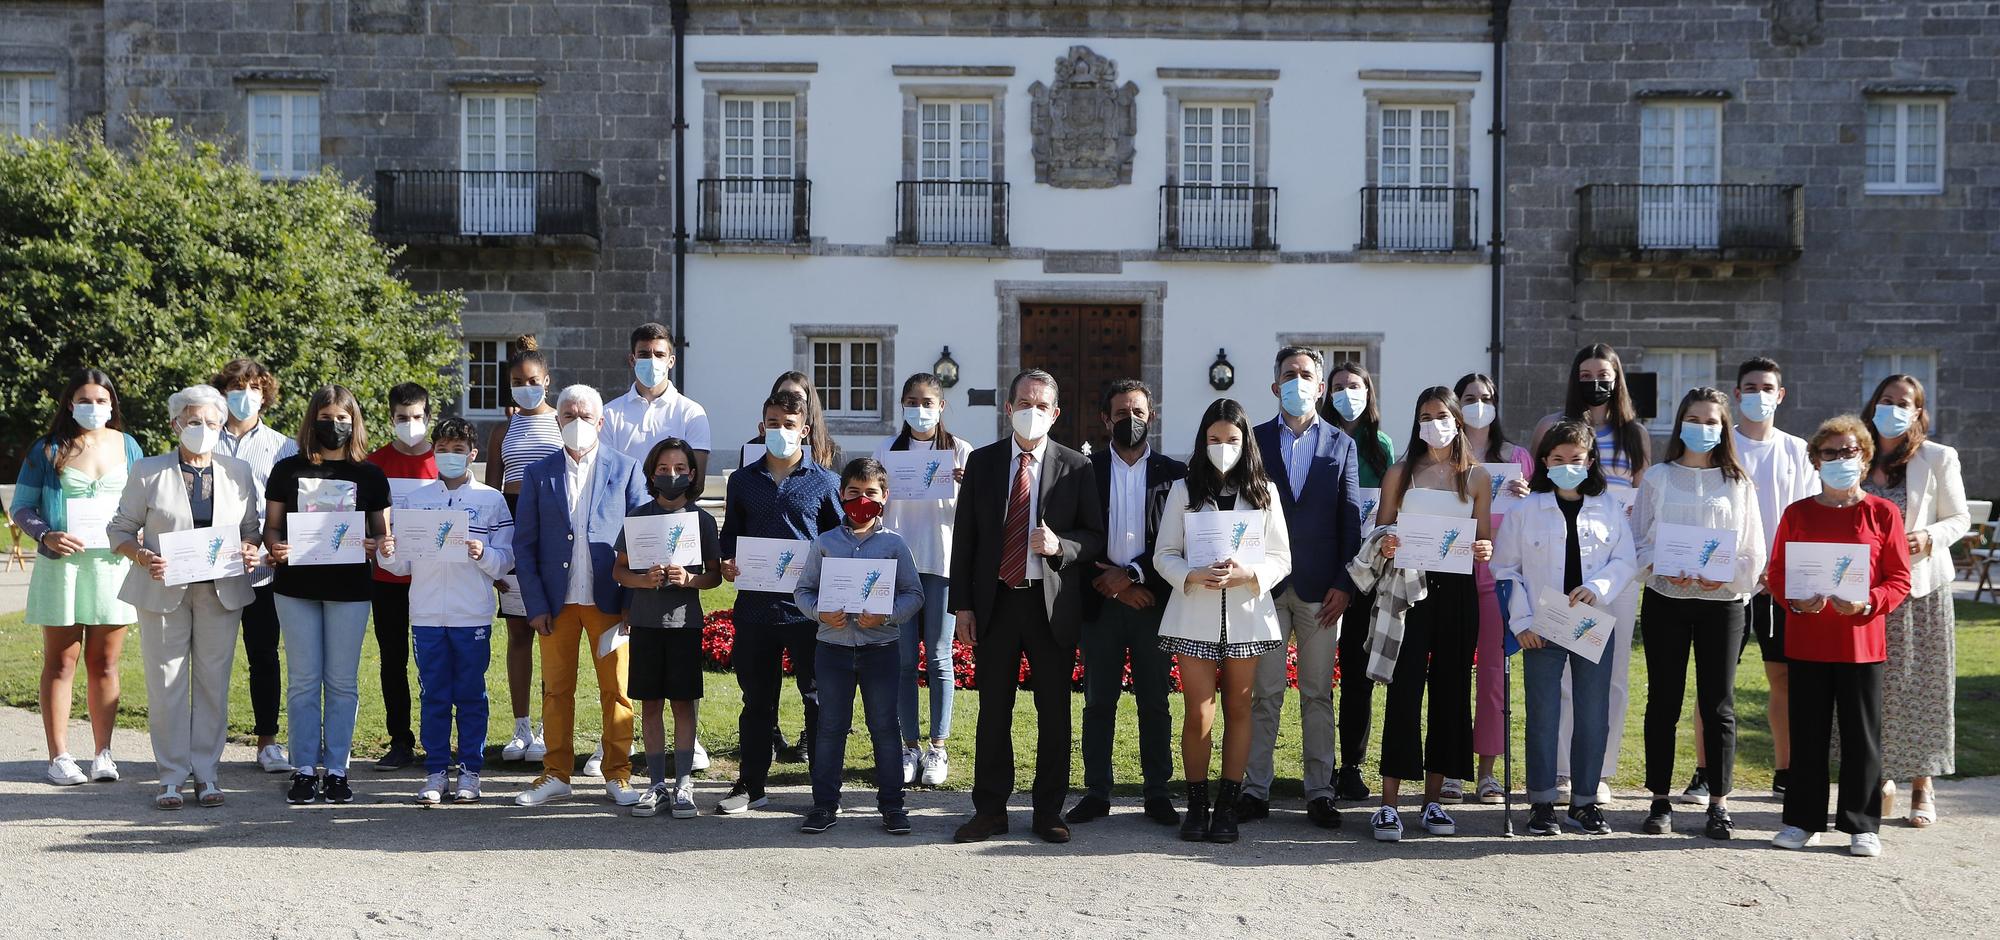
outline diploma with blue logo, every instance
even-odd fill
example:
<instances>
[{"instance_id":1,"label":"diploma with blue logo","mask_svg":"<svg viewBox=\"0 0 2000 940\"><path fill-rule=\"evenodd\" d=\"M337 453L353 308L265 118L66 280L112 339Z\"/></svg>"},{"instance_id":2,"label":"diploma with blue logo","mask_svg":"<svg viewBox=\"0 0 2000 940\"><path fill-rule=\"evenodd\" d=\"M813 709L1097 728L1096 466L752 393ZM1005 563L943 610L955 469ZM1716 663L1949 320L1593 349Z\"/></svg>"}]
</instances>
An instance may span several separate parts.
<instances>
[{"instance_id":1,"label":"diploma with blue logo","mask_svg":"<svg viewBox=\"0 0 2000 940\"><path fill-rule=\"evenodd\" d=\"M470 519L467 510L437 509L410 509L398 508L391 511L391 532L395 542L395 557L412 561L471 562L465 543L469 533Z\"/></svg>"},{"instance_id":2,"label":"diploma with blue logo","mask_svg":"<svg viewBox=\"0 0 2000 940\"><path fill-rule=\"evenodd\" d=\"M1489 474L1491 489L1490 513L1494 515L1504 515L1510 512L1521 502L1520 498L1512 495L1508 484L1514 480L1523 479L1524 475L1519 464L1509 461L1485 463L1480 464Z\"/></svg>"},{"instance_id":3,"label":"diploma with blue logo","mask_svg":"<svg viewBox=\"0 0 2000 940\"><path fill-rule=\"evenodd\" d=\"M636 571L646 571L656 565L688 568L702 564L700 552L700 530L696 512L676 512L671 514L627 517L624 522L625 547L630 569Z\"/></svg>"},{"instance_id":4,"label":"diploma with blue logo","mask_svg":"<svg viewBox=\"0 0 2000 940\"><path fill-rule=\"evenodd\" d=\"M1446 573L1470 574L1473 569L1472 544L1477 538L1476 524L1472 518L1403 513L1396 517L1395 531L1399 541L1393 563L1399 568Z\"/></svg>"},{"instance_id":5,"label":"diploma with blue logo","mask_svg":"<svg viewBox=\"0 0 2000 940\"><path fill-rule=\"evenodd\" d=\"M1204 568L1230 559L1247 566L1262 562L1265 556L1263 510L1236 510L1232 511L1191 511L1184 514L1184 554L1191 568Z\"/></svg>"},{"instance_id":6,"label":"diploma with blue logo","mask_svg":"<svg viewBox=\"0 0 2000 940\"><path fill-rule=\"evenodd\" d=\"M1379 487L1356 487L1361 509L1361 533L1364 538L1377 527L1376 517L1381 498L1381 491Z\"/></svg>"},{"instance_id":7,"label":"diploma with blue logo","mask_svg":"<svg viewBox=\"0 0 2000 940\"><path fill-rule=\"evenodd\" d=\"M241 533L236 527L209 526L184 530L164 532L159 535L160 554L167 562L162 582L168 587L214 580L244 574Z\"/></svg>"},{"instance_id":8,"label":"diploma with blue logo","mask_svg":"<svg viewBox=\"0 0 2000 940\"><path fill-rule=\"evenodd\" d=\"M825 557L821 559L818 599L819 611L843 611L848 613L890 615L894 609L897 561L893 559L874 559Z\"/></svg>"},{"instance_id":9,"label":"diploma with blue logo","mask_svg":"<svg viewBox=\"0 0 2000 940\"><path fill-rule=\"evenodd\" d=\"M758 591L791 594L796 588L809 545L808 541L743 536L737 539L735 562L740 572L734 582L739 591Z\"/></svg>"},{"instance_id":10,"label":"diploma with blue logo","mask_svg":"<svg viewBox=\"0 0 2000 940\"><path fill-rule=\"evenodd\" d=\"M290 552L288 562L293 567L365 563L366 555L363 544L366 533L365 514L359 511L338 511L334 512L295 512L286 514L285 521Z\"/></svg>"},{"instance_id":11,"label":"diploma with blue logo","mask_svg":"<svg viewBox=\"0 0 2000 940\"><path fill-rule=\"evenodd\" d=\"M1583 604L1571 605L1567 595L1545 588L1536 600L1534 621L1529 630L1547 641L1582 656L1593 663L1600 662L1618 622L1614 616L1598 608Z\"/></svg>"},{"instance_id":12,"label":"diploma with blue logo","mask_svg":"<svg viewBox=\"0 0 2000 940\"><path fill-rule=\"evenodd\" d=\"M1863 603L1868 600L1871 586L1869 546L1854 543L1788 542L1785 546L1785 592L1788 600L1824 596L1838 597L1851 603Z\"/></svg>"},{"instance_id":13,"label":"diploma with blue logo","mask_svg":"<svg viewBox=\"0 0 2000 940\"><path fill-rule=\"evenodd\" d=\"M1658 523L1654 547L1653 570L1656 575L1671 577L1693 576L1714 582L1728 582L1734 578L1736 534L1729 530L1665 523Z\"/></svg>"},{"instance_id":14,"label":"diploma with blue logo","mask_svg":"<svg viewBox=\"0 0 2000 940\"><path fill-rule=\"evenodd\" d=\"M954 476L956 454L951 449L938 450L885 451L882 461L889 477L888 499L943 500L955 498L957 485Z\"/></svg>"}]
</instances>

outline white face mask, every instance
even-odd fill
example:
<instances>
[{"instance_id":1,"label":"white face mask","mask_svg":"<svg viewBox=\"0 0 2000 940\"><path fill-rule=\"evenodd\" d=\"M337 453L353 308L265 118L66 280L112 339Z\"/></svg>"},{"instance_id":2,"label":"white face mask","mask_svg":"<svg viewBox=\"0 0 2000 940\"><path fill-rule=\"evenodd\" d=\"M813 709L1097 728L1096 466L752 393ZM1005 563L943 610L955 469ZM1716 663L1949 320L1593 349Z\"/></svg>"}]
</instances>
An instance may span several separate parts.
<instances>
[{"instance_id":1,"label":"white face mask","mask_svg":"<svg viewBox=\"0 0 2000 940\"><path fill-rule=\"evenodd\" d=\"M1468 427L1476 429L1483 429L1491 425L1497 415L1496 407L1490 403L1481 401L1463 404L1462 411L1465 423Z\"/></svg>"},{"instance_id":2,"label":"white face mask","mask_svg":"<svg viewBox=\"0 0 2000 940\"><path fill-rule=\"evenodd\" d=\"M906 423L915 431L922 433L927 433L937 426L941 413L939 408L906 406L903 412Z\"/></svg>"},{"instance_id":3,"label":"white face mask","mask_svg":"<svg viewBox=\"0 0 2000 940\"><path fill-rule=\"evenodd\" d=\"M402 420L394 423L394 432L396 439L406 447L413 447L424 440L427 435L427 426L425 422L420 420Z\"/></svg>"},{"instance_id":4,"label":"white face mask","mask_svg":"<svg viewBox=\"0 0 2000 940\"><path fill-rule=\"evenodd\" d=\"M1209 461L1219 474L1226 474L1240 461L1243 448L1242 444L1216 443L1206 444L1206 454Z\"/></svg>"},{"instance_id":5,"label":"white face mask","mask_svg":"<svg viewBox=\"0 0 2000 940\"><path fill-rule=\"evenodd\" d=\"M188 424L181 431L179 437L180 443L188 452L198 455L207 455L214 449L220 439L220 430L200 423Z\"/></svg>"},{"instance_id":6,"label":"white face mask","mask_svg":"<svg viewBox=\"0 0 2000 940\"><path fill-rule=\"evenodd\" d=\"M1457 434L1456 424L1450 419L1420 422L1419 436L1427 444L1433 447L1445 447L1453 441Z\"/></svg>"},{"instance_id":7,"label":"white face mask","mask_svg":"<svg viewBox=\"0 0 2000 940\"><path fill-rule=\"evenodd\" d=\"M1367 402L1367 393L1365 389L1346 388L1333 391L1329 401L1344 421L1354 421L1365 409Z\"/></svg>"},{"instance_id":8,"label":"white face mask","mask_svg":"<svg viewBox=\"0 0 2000 940\"><path fill-rule=\"evenodd\" d=\"M105 426L111 415L111 407L107 404L87 402L72 405L72 417L85 430L96 430Z\"/></svg>"},{"instance_id":9,"label":"white face mask","mask_svg":"<svg viewBox=\"0 0 2000 940\"><path fill-rule=\"evenodd\" d=\"M238 421L249 421L256 417L262 407L262 393L258 389L237 389L227 392L226 398L231 415Z\"/></svg>"},{"instance_id":10,"label":"white face mask","mask_svg":"<svg viewBox=\"0 0 2000 940\"><path fill-rule=\"evenodd\" d=\"M1053 412L1029 407L1018 409L1012 413L1011 420L1013 429L1019 438L1031 441L1037 441L1045 437L1053 424L1055 417Z\"/></svg>"},{"instance_id":11,"label":"white face mask","mask_svg":"<svg viewBox=\"0 0 2000 940\"><path fill-rule=\"evenodd\" d=\"M770 428L765 433L765 444L767 453L780 460L788 460L799 451L803 436L803 429Z\"/></svg>"},{"instance_id":12,"label":"white face mask","mask_svg":"<svg viewBox=\"0 0 2000 940\"><path fill-rule=\"evenodd\" d=\"M1739 404L1742 417L1749 421L1758 422L1768 421L1773 415L1778 404L1777 392L1759 391L1740 395Z\"/></svg>"},{"instance_id":13,"label":"white face mask","mask_svg":"<svg viewBox=\"0 0 2000 940\"><path fill-rule=\"evenodd\" d=\"M546 387L537 385L525 385L512 388L511 395L517 406L523 410L531 410L537 408L544 402L547 392Z\"/></svg>"},{"instance_id":14,"label":"white face mask","mask_svg":"<svg viewBox=\"0 0 2000 940\"><path fill-rule=\"evenodd\" d=\"M576 418L569 421L562 426L561 434L566 448L574 452L587 452L597 444L599 430L594 420L583 418Z\"/></svg>"}]
</instances>

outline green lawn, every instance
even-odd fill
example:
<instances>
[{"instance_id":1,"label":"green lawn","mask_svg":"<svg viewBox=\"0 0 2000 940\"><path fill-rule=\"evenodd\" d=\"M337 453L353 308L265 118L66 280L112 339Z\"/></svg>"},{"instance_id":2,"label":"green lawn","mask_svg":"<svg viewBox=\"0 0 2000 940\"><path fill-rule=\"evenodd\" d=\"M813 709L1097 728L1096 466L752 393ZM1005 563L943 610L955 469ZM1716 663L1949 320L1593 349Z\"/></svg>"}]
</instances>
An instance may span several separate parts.
<instances>
[{"instance_id":1,"label":"green lawn","mask_svg":"<svg viewBox=\"0 0 2000 940\"><path fill-rule=\"evenodd\" d=\"M1965 777L2000 773L2000 606L1962 602L1958 606L1958 769ZM1739 721L1738 781L1743 790L1767 788L1773 760L1767 718L1768 688L1754 644L1739 672L1737 705ZM0 703L35 708L40 654L40 631L26 626L20 613L0 617ZM710 672L700 718L700 736L716 759L708 776L723 778L733 773L739 692L731 674ZM372 637L364 645L356 755L371 758L385 746L375 644ZM1631 680L1632 695L1617 786L1638 789L1643 783L1641 724L1646 700L1646 671L1643 651L1635 649ZM963 690L956 698L952 741L955 763L950 788L970 787L972 742L979 696ZM121 726L144 730L145 695L136 630L124 657ZM1288 699L1278 754L1280 796L1300 793L1296 695ZM1115 759L1121 791L1137 792L1138 760L1133 699L1121 697L1121 727ZM496 748L512 726L504 675L503 644L496 642L488 681L495 705L490 734ZM594 741L599 727L594 680L587 670L579 679L579 740L586 745ZM240 649L232 681L232 733L247 736L251 722L246 671ZM1022 786L1030 778L1033 749L1033 718L1024 693L1014 723ZM850 779L861 785L867 778L866 740L858 709L847 760ZM782 725L790 735L802 725L802 705L789 683L782 699ZM1518 681L1515 688L1514 733L1516 787L1522 784L1521 744L1524 713ZM803 765L775 765L774 783L806 783ZM1683 722L1679 776L1692 768L1692 724ZM726 585L705 597L710 610L730 604L734 591ZM1174 696L1176 767L1181 700ZM74 708L79 719L84 712L80 683ZM1684 714L1691 712L1693 683L1690 677ZM1081 695L1073 705L1073 720L1081 723ZM1081 788L1081 761L1076 762L1073 785ZM1378 726L1383 692L1376 690ZM1371 744L1369 777L1378 750Z\"/></svg>"}]
</instances>

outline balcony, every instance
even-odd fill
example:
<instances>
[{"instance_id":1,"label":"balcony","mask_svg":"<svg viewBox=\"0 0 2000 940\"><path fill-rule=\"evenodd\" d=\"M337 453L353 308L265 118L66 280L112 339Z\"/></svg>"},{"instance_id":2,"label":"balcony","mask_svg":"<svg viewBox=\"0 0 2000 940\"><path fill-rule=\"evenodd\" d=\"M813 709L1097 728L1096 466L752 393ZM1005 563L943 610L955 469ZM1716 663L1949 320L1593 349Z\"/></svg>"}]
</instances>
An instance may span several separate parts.
<instances>
[{"instance_id":1,"label":"balcony","mask_svg":"<svg viewBox=\"0 0 2000 940\"><path fill-rule=\"evenodd\" d=\"M982 180L898 181L896 205L897 230L894 241L900 245L970 246L1006 247L1008 243L1009 184Z\"/></svg>"},{"instance_id":2,"label":"balcony","mask_svg":"<svg viewBox=\"0 0 2000 940\"><path fill-rule=\"evenodd\" d=\"M1361 189L1361 239L1357 247L1361 250L1404 252L1445 252L1477 250L1477 189L1468 187L1426 186L1366 186Z\"/></svg>"},{"instance_id":3,"label":"balcony","mask_svg":"<svg viewBox=\"0 0 2000 940\"><path fill-rule=\"evenodd\" d=\"M1197 184L1171 185L1160 186L1160 246L1163 250L1186 251L1276 251L1278 246L1274 238L1277 188L1271 187Z\"/></svg>"},{"instance_id":4,"label":"balcony","mask_svg":"<svg viewBox=\"0 0 2000 940\"><path fill-rule=\"evenodd\" d=\"M732 178L698 180L698 217L695 236L697 241L712 243L746 243L779 244L804 243L810 240L811 182L805 179L783 178Z\"/></svg>"},{"instance_id":5,"label":"balcony","mask_svg":"<svg viewBox=\"0 0 2000 940\"><path fill-rule=\"evenodd\" d=\"M1721 278L1758 275L1799 258L1803 249L1803 188L1794 184L1595 184L1579 187L1579 227L1575 261L1578 272L1611 277L1676 277Z\"/></svg>"},{"instance_id":6,"label":"balcony","mask_svg":"<svg viewBox=\"0 0 2000 940\"><path fill-rule=\"evenodd\" d=\"M578 171L386 170L375 173L375 230L378 235L401 240L466 237L561 238L579 236L597 240L601 233L598 199L600 181L594 174Z\"/></svg>"}]
</instances>

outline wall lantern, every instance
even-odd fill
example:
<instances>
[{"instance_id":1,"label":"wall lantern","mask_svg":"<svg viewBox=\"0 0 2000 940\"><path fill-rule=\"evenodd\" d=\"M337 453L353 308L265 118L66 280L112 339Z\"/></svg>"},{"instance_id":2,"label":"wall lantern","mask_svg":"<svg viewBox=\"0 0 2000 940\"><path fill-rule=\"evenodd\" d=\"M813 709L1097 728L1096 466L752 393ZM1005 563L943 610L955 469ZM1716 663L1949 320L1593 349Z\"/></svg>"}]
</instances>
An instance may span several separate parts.
<instances>
[{"instance_id":1,"label":"wall lantern","mask_svg":"<svg viewBox=\"0 0 2000 940\"><path fill-rule=\"evenodd\" d=\"M1233 386L1235 379L1235 371L1233 366L1227 359L1225 349L1219 349L1216 359L1208 371L1208 380L1211 387L1217 391L1225 391Z\"/></svg>"}]
</instances>

